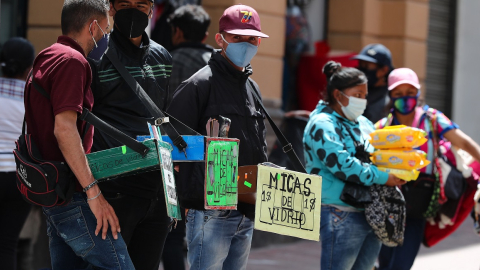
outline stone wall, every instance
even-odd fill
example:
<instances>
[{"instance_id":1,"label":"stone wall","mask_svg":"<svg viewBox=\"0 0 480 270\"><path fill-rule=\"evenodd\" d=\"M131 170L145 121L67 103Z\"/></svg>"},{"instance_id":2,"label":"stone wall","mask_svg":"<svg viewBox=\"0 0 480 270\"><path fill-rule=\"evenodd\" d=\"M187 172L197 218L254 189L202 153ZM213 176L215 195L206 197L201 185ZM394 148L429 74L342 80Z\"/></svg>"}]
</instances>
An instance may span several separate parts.
<instances>
[{"instance_id":1,"label":"stone wall","mask_svg":"<svg viewBox=\"0 0 480 270\"><path fill-rule=\"evenodd\" d=\"M422 84L424 84L426 74L427 52L428 23L429 19L429 0L329 0L328 41L332 49L348 50L357 52L370 43L382 43L391 50L394 68L409 67L417 73Z\"/></svg>"}]
</instances>

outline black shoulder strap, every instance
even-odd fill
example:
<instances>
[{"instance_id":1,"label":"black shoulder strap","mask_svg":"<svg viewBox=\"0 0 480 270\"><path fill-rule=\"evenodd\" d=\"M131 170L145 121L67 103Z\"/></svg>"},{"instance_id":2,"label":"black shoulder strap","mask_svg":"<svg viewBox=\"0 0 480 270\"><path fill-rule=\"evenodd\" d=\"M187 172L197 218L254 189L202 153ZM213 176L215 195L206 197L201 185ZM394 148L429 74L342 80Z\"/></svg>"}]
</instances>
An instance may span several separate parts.
<instances>
[{"instance_id":1,"label":"black shoulder strap","mask_svg":"<svg viewBox=\"0 0 480 270\"><path fill-rule=\"evenodd\" d=\"M100 130L133 150L144 156L149 152L149 148L125 134L119 130L100 119L93 114L87 109L83 107L82 115L78 118L92 125L96 128ZM50 95L39 85L35 81L32 76L32 84L36 90L46 98L50 100ZM25 134L24 127L25 129L25 119L22 134ZM84 128L87 130L88 126ZM85 132L82 137L83 139Z\"/></svg>"},{"instance_id":2,"label":"black shoulder strap","mask_svg":"<svg viewBox=\"0 0 480 270\"><path fill-rule=\"evenodd\" d=\"M24 113L24 117L22 127L22 135L23 137L26 133L26 113ZM32 68L29 73L27 77L27 79L26 81L27 83L30 78L34 78L32 76L33 72L33 68ZM26 88L28 84L26 83L24 89L24 102L25 104L25 99L27 94L26 89Z\"/></svg>"},{"instance_id":3,"label":"black shoulder strap","mask_svg":"<svg viewBox=\"0 0 480 270\"><path fill-rule=\"evenodd\" d=\"M109 124L105 122L96 116L87 109L83 107L83 111L80 117L80 119L89 123L106 134L115 139L121 143L127 146L144 157L148 153L149 149L148 147L132 138Z\"/></svg>"},{"instance_id":4,"label":"black shoulder strap","mask_svg":"<svg viewBox=\"0 0 480 270\"><path fill-rule=\"evenodd\" d=\"M303 173L307 173L302 163L296 154L292 146L285 137L284 135L277 126L272 119L265 108L257 92L256 91L252 81L248 79L247 89L251 92L265 114L270 124L282 146L283 152L287 154L290 160L293 164L296 171Z\"/></svg>"},{"instance_id":5,"label":"black shoulder strap","mask_svg":"<svg viewBox=\"0 0 480 270\"><path fill-rule=\"evenodd\" d=\"M105 56L110 60L113 65L123 78L125 81L138 97L150 113L156 120L159 119L165 118L165 115L155 104L141 86L132 76L126 69L112 50L107 49ZM174 118L169 116L169 122L165 122L162 127L170 138L175 146L186 154L186 150L187 144L184 140L179 134L171 122L182 123ZM200 135L188 127L188 126L181 124L176 127L181 127L184 135Z\"/></svg>"}]
</instances>

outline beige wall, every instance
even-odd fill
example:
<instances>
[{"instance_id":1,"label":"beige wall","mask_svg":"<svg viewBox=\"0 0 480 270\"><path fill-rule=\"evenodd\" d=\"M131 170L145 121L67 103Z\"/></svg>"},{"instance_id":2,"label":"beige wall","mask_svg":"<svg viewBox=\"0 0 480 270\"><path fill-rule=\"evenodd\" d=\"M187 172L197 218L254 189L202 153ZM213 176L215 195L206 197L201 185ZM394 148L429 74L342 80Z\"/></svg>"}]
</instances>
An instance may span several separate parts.
<instances>
[{"instance_id":1,"label":"beige wall","mask_svg":"<svg viewBox=\"0 0 480 270\"><path fill-rule=\"evenodd\" d=\"M256 9L260 16L262 31L271 37L270 38L262 39L259 51L252 61L253 73L253 78L259 85L264 98L278 105L281 99L282 85L283 61L285 37L285 22L286 0L203 0L202 5L211 17L212 22L208 31L209 35L207 43L217 48L214 37L218 30L218 23L221 16L226 8L232 5L239 4L249 5Z\"/></svg>"},{"instance_id":2,"label":"beige wall","mask_svg":"<svg viewBox=\"0 0 480 270\"><path fill-rule=\"evenodd\" d=\"M428 26L429 14L429 0L330 0L329 11L328 40L332 49L349 50L359 52L363 46L372 43L382 43L391 50L394 67L409 67L417 73L422 83L424 82L426 75Z\"/></svg>"},{"instance_id":3,"label":"beige wall","mask_svg":"<svg viewBox=\"0 0 480 270\"><path fill-rule=\"evenodd\" d=\"M27 32L27 37L33 44L37 53L38 53L45 48L56 42L57 38L61 33L60 23L61 19L61 12L64 0L30 0L28 7L28 16L27 23L28 27Z\"/></svg>"},{"instance_id":4,"label":"beige wall","mask_svg":"<svg viewBox=\"0 0 480 270\"><path fill-rule=\"evenodd\" d=\"M252 78L259 84L263 96L272 104L276 107L280 105L282 86L282 79L283 65L282 58L284 54L285 24L286 0L203 0L203 6L213 19L209 31L210 35L207 41L212 46L217 47L214 40L215 33L218 33L218 22L224 10L229 6L240 3L254 7L260 14L262 25L262 31L269 35L270 38L262 40L258 53L252 61L254 73ZM27 37L33 44L37 53L54 43L61 34L60 22L61 16L61 11L64 0L30 0L29 4Z\"/></svg>"}]
</instances>

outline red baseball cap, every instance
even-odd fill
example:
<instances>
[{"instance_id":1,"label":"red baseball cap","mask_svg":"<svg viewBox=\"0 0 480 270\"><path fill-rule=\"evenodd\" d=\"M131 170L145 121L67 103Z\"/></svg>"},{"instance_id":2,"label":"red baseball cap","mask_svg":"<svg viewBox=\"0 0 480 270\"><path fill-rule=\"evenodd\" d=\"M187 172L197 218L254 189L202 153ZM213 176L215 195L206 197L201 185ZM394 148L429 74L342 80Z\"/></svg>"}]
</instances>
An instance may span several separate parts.
<instances>
[{"instance_id":1,"label":"red baseball cap","mask_svg":"<svg viewBox=\"0 0 480 270\"><path fill-rule=\"evenodd\" d=\"M259 37L268 38L269 36L261 32L261 25L260 18L257 12L252 7L244 5L235 5L226 9L220 19L219 24L219 32L226 32L230 34L249 36L255 36Z\"/></svg>"}]
</instances>

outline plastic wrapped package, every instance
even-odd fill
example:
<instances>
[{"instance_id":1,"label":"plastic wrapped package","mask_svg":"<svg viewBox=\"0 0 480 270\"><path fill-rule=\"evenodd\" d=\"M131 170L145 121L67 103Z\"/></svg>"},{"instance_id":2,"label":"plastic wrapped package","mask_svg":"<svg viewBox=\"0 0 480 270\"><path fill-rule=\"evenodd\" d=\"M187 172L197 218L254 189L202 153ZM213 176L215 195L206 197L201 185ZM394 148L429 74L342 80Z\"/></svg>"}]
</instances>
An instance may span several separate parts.
<instances>
[{"instance_id":1,"label":"plastic wrapped package","mask_svg":"<svg viewBox=\"0 0 480 270\"><path fill-rule=\"evenodd\" d=\"M426 139L427 133L423 130L419 129L402 125L395 126L389 126L382 129L378 129L370 134L370 144L377 149L384 149L407 148L416 148L422 145L428 141L427 137Z\"/></svg>"}]
</instances>

